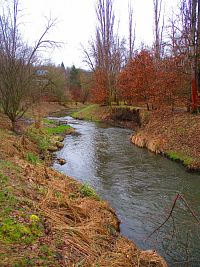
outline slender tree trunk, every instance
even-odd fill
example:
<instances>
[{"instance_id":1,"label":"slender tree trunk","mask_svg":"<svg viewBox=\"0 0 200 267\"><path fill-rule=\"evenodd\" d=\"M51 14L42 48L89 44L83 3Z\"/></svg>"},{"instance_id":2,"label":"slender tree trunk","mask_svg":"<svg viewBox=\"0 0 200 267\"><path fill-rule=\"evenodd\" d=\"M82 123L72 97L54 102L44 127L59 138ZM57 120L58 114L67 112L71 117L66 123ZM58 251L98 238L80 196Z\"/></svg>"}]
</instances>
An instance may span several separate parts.
<instances>
[{"instance_id":1,"label":"slender tree trunk","mask_svg":"<svg viewBox=\"0 0 200 267\"><path fill-rule=\"evenodd\" d=\"M11 125L12 123L11 130L14 132L16 132L16 121L15 120L11 120Z\"/></svg>"},{"instance_id":2,"label":"slender tree trunk","mask_svg":"<svg viewBox=\"0 0 200 267\"><path fill-rule=\"evenodd\" d=\"M192 40L191 55L192 53L191 71L191 92L192 108L192 112L196 112L197 110L197 56L196 33L196 14L197 0L192 0L192 29L191 27Z\"/></svg>"},{"instance_id":3,"label":"slender tree trunk","mask_svg":"<svg viewBox=\"0 0 200 267\"><path fill-rule=\"evenodd\" d=\"M197 50L196 48L197 52L197 61L198 59L197 66L197 92L200 92L200 59L199 61L200 57L200 0L198 0L197 5L198 3L198 7L197 12L198 12L197 17Z\"/></svg>"},{"instance_id":4,"label":"slender tree trunk","mask_svg":"<svg viewBox=\"0 0 200 267\"><path fill-rule=\"evenodd\" d=\"M160 59L161 53L161 49L162 39L164 24L164 18L163 20L163 24L161 28L160 26L160 22L162 7L162 0L153 0L154 10L154 25L155 43L155 57L158 59Z\"/></svg>"},{"instance_id":5,"label":"slender tree trunk","mask_svg":"<svg viewBox=\"0 0 200 267\"><path fill-rule=\"evenodd\" d=\"M133 57L133 52L135 41L136 36L135 35L135 26L133 30L133 10L131 4L129 7L129 41L128 39L129 43L129 59L130 61Z\"/></svg>"}]
</instances>

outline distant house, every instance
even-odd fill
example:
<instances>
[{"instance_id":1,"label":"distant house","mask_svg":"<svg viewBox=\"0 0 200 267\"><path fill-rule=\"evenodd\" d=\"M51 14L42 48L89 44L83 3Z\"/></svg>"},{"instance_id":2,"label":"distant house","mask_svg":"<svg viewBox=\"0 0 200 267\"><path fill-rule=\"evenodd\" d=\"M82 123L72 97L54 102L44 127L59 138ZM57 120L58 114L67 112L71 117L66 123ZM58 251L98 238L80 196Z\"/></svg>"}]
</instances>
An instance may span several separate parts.
<instances>
[{"instance_id":1,"label":"distant house","mask_svg":"<svg viewBox=\"0 0 200 267\"><path fill-rule=\"evenodd\" d=\"M49 72L47 70L39 69L35 71L35 74L39 76L44 76Z\"/></svg>"},{"instance_id":2,"label":"distant house","mask_svg":"<svg viewBox=\"0 0 200 267\"><path fill-rule=\"evenodd\" d=\"M35 72L35 77L36 75L35 79L36 83L41 86L42 84L42 86L46 86L47 85L49 81L47 76L48 72L47 70L41 69L36 69Z\"/></svg>"}]
</instances>

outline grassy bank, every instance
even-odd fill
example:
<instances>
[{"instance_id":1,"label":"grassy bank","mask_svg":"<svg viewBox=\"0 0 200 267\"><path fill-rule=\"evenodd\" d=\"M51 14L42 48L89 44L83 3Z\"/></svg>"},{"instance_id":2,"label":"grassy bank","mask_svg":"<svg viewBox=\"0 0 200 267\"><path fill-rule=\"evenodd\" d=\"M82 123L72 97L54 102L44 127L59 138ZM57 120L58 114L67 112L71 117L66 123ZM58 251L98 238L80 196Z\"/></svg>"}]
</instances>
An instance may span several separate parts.
<instances>
[{"instance_id":1,"label":"grassy bank","mask_svg":"<svg viewBox=\"0 0 200 267\"><path fill-rule=\"evenodd\" d=\"M110 114L109 107L104 106L100 106L97 104L93 104L82 108L78 111L72 113L71 115L73 118L85 120L99 122L104 121L108 119Z\"/></svg>"},{"instance_id":2,"label":"grassy bank","mask_svg":"<svg viewBox=\"0 0 200 267\"><path fill-rule=\"evenodd\" d=\"M132 138L133 143L141 147L147 147L151 151L160 154L164 155L170 159L174 161L181 162L188 170L193 171L200 171L200 147L199 138L200 120L200 116L195 114L191 114L183 111L176 112L164 111L160 111L148 112L146 111L141 114L143 119L143 123L142 126Z\"/></svg>"},{"instance_id":3,"label":"grassy bank","mask_svg":"<svg viewBox=\"0 0 200 267\"><path fill-rule=\"evenodd\" d=\"M4 116L1 117L0 137L2 141L0 145L0 259L0 266L5 267L56 266L81 267L106 267L111 266L115 267L148 266L166 266L165 262L153 251L141 251L131 242L119 234L119 222L112 208L104 201L100 199L93 189L86 185L80 183L69 177L55 171L47 166L45 162L41 157L41 153L45 154L53 144L57 135L54 135L61 131L53 122L45 120L40 128L35 127L36 125L30 125L21 135L17 135L10 131L9 124ZM65 126L62 131L63 135L67 129Z\"/></svg>"},{"instance_id":4,"label":"grassy bank","mask_svg":"<svg viewBox=\"0 0 200 267\"><path fill-rule=\"evenodd\" d=\"M116 105L111 107L107 106L101 106L96 104L92 104L80 109L81 110L72 113L71 115L73 118L80 119L97 122L105 122L115 126L125 127L134 129L138 127L139 123L139 115L138 108L125 106L118 106Z\"/></svg>"}]
</instances>

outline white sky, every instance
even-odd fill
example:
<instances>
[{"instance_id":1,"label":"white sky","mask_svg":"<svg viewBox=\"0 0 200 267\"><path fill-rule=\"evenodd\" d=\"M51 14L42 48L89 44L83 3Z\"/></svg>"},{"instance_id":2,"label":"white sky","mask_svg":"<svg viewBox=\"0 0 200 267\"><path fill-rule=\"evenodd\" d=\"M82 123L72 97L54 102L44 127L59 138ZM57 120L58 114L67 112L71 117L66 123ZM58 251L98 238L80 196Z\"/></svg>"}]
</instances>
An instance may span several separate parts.
<instances>
[{"instance_id":1,"label":"white sky","mask_svg":"<svg viewBox=\"0 0 200 267\"><path fill-rule=\"evenodd\" d=\"M44 16L48 17L50 16L58 19L58 23L56 27L52 29L50 37L53 40L63 42L64 44L61 49L58 49L50 54L49 56L55 64L59 64L63 61L66 67L74 65L77 67L85 67L83 60L83 53L81 49L80 43L87 47L89 39L94 36L96 23L95 6L96 0L20 0L22 10L23 8L23 20L26 26L24 32L25 37L31 41L36 40L44 28L45 22ZM137 44L144 42L148 44L151 44L153 37L153 0L114 0L115 13L116 17L116 24L119 19L120 21L120 34L123 36L127 36L128 32L128 2L131 2L134 12L134 19L136 22L136 38ZM177 0L164 0L165 4L166 14L171 12L171 6L176 4Z\"/></svg>"}]
</instances>

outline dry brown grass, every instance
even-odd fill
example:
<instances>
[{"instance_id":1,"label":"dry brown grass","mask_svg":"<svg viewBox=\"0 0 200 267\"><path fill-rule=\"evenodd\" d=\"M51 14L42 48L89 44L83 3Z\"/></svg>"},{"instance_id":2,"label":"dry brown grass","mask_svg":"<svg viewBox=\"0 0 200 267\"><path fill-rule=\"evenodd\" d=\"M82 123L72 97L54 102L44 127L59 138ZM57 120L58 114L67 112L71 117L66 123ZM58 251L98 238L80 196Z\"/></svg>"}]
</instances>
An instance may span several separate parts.
<instances>
[{"instance_id":1,"label":"dry brown grass","mask_svg":"<svg viewBox=\"0 0 200 267\"><path fill-rule=\"evenodd\" d=\"M191 114L181 110L177 112L165 111L160 111L148 112L148 117L142 127L138 132L137 136L141 139L143 139L145 143L149 143L154 142L155 146L163 153L170 151L176 152L186 156L192 158L192 162L188 166L188 168L193 170L200 169L200 144L199 140L200 118L200 114Z\"/></svg>"},{"instance_id":2,"label":"dry brown grass","mask_svg":"<svg viewBox=\"0 0 200 267\"><path fill-rule=\"evenodd\" d=\"M80 190L81 184L75 181L71 178L58 173L51 169L46 169L42 166L34 167L22 160L17 160L17 164L23 168L25 185L21 185L24 189L23 191L24 197L29 197L33 201L36 213L42 214L45 218L46 226L52 238L51 242L56 243L56 240L59 239L60 246L58 250L62 258L60 266L74 266L79 263L84 267L108 266L112 267L147 266L167 266L163 260L154 252L147 252L139 250L132 242L120 235L119 230L119 222L114 212L106 202L97 200L92 198L84 197L80 194ZM35 197L36 192L27 190L27 183L33 188L42 186L45 192L40 196Z\"/></svg>"},{"instance_id":3,"label":"dry brown grass","mask_svg":"<svg viewBox=\"0 0 200 267\"><path fill-rule=\"evenodd\" d=\"M142 251L136 247L134 243L130 241L119 233L119 222L112 208L104 201L98 200L94 197L85 197L81 192L82 185L73 179L55 171L42 164L33 165L26 161L24 155L29 151L39 152L37 148L30 140L22 136L20 137L12 134L6 130L0 132L2 141L0 145L1 158L12 163L18 169L7 167L1 170L9 179L7 186L10 188L17 199L17 207L23 210L23 218L19 210L14 210L8 215L21 222L26 223L31 213L39 216L43 231L42 236L29 245L11 244L5 244L0 241L0 254L5 256L0 258L0 266L5 267L12 267L17 262L25 258L29 258L34 262L29 266L48 266L75 267L79 266L84 267L120 267L139 266L143 267L152 266L164 267L167 266L163 259L156 253L152 251ZM41 258L41 248L45 245L54 253L51 257L44 254L46 258ZM48 259L50 257L49 262L44 265L44 260Z\"/></svg>"}]
</instances>

